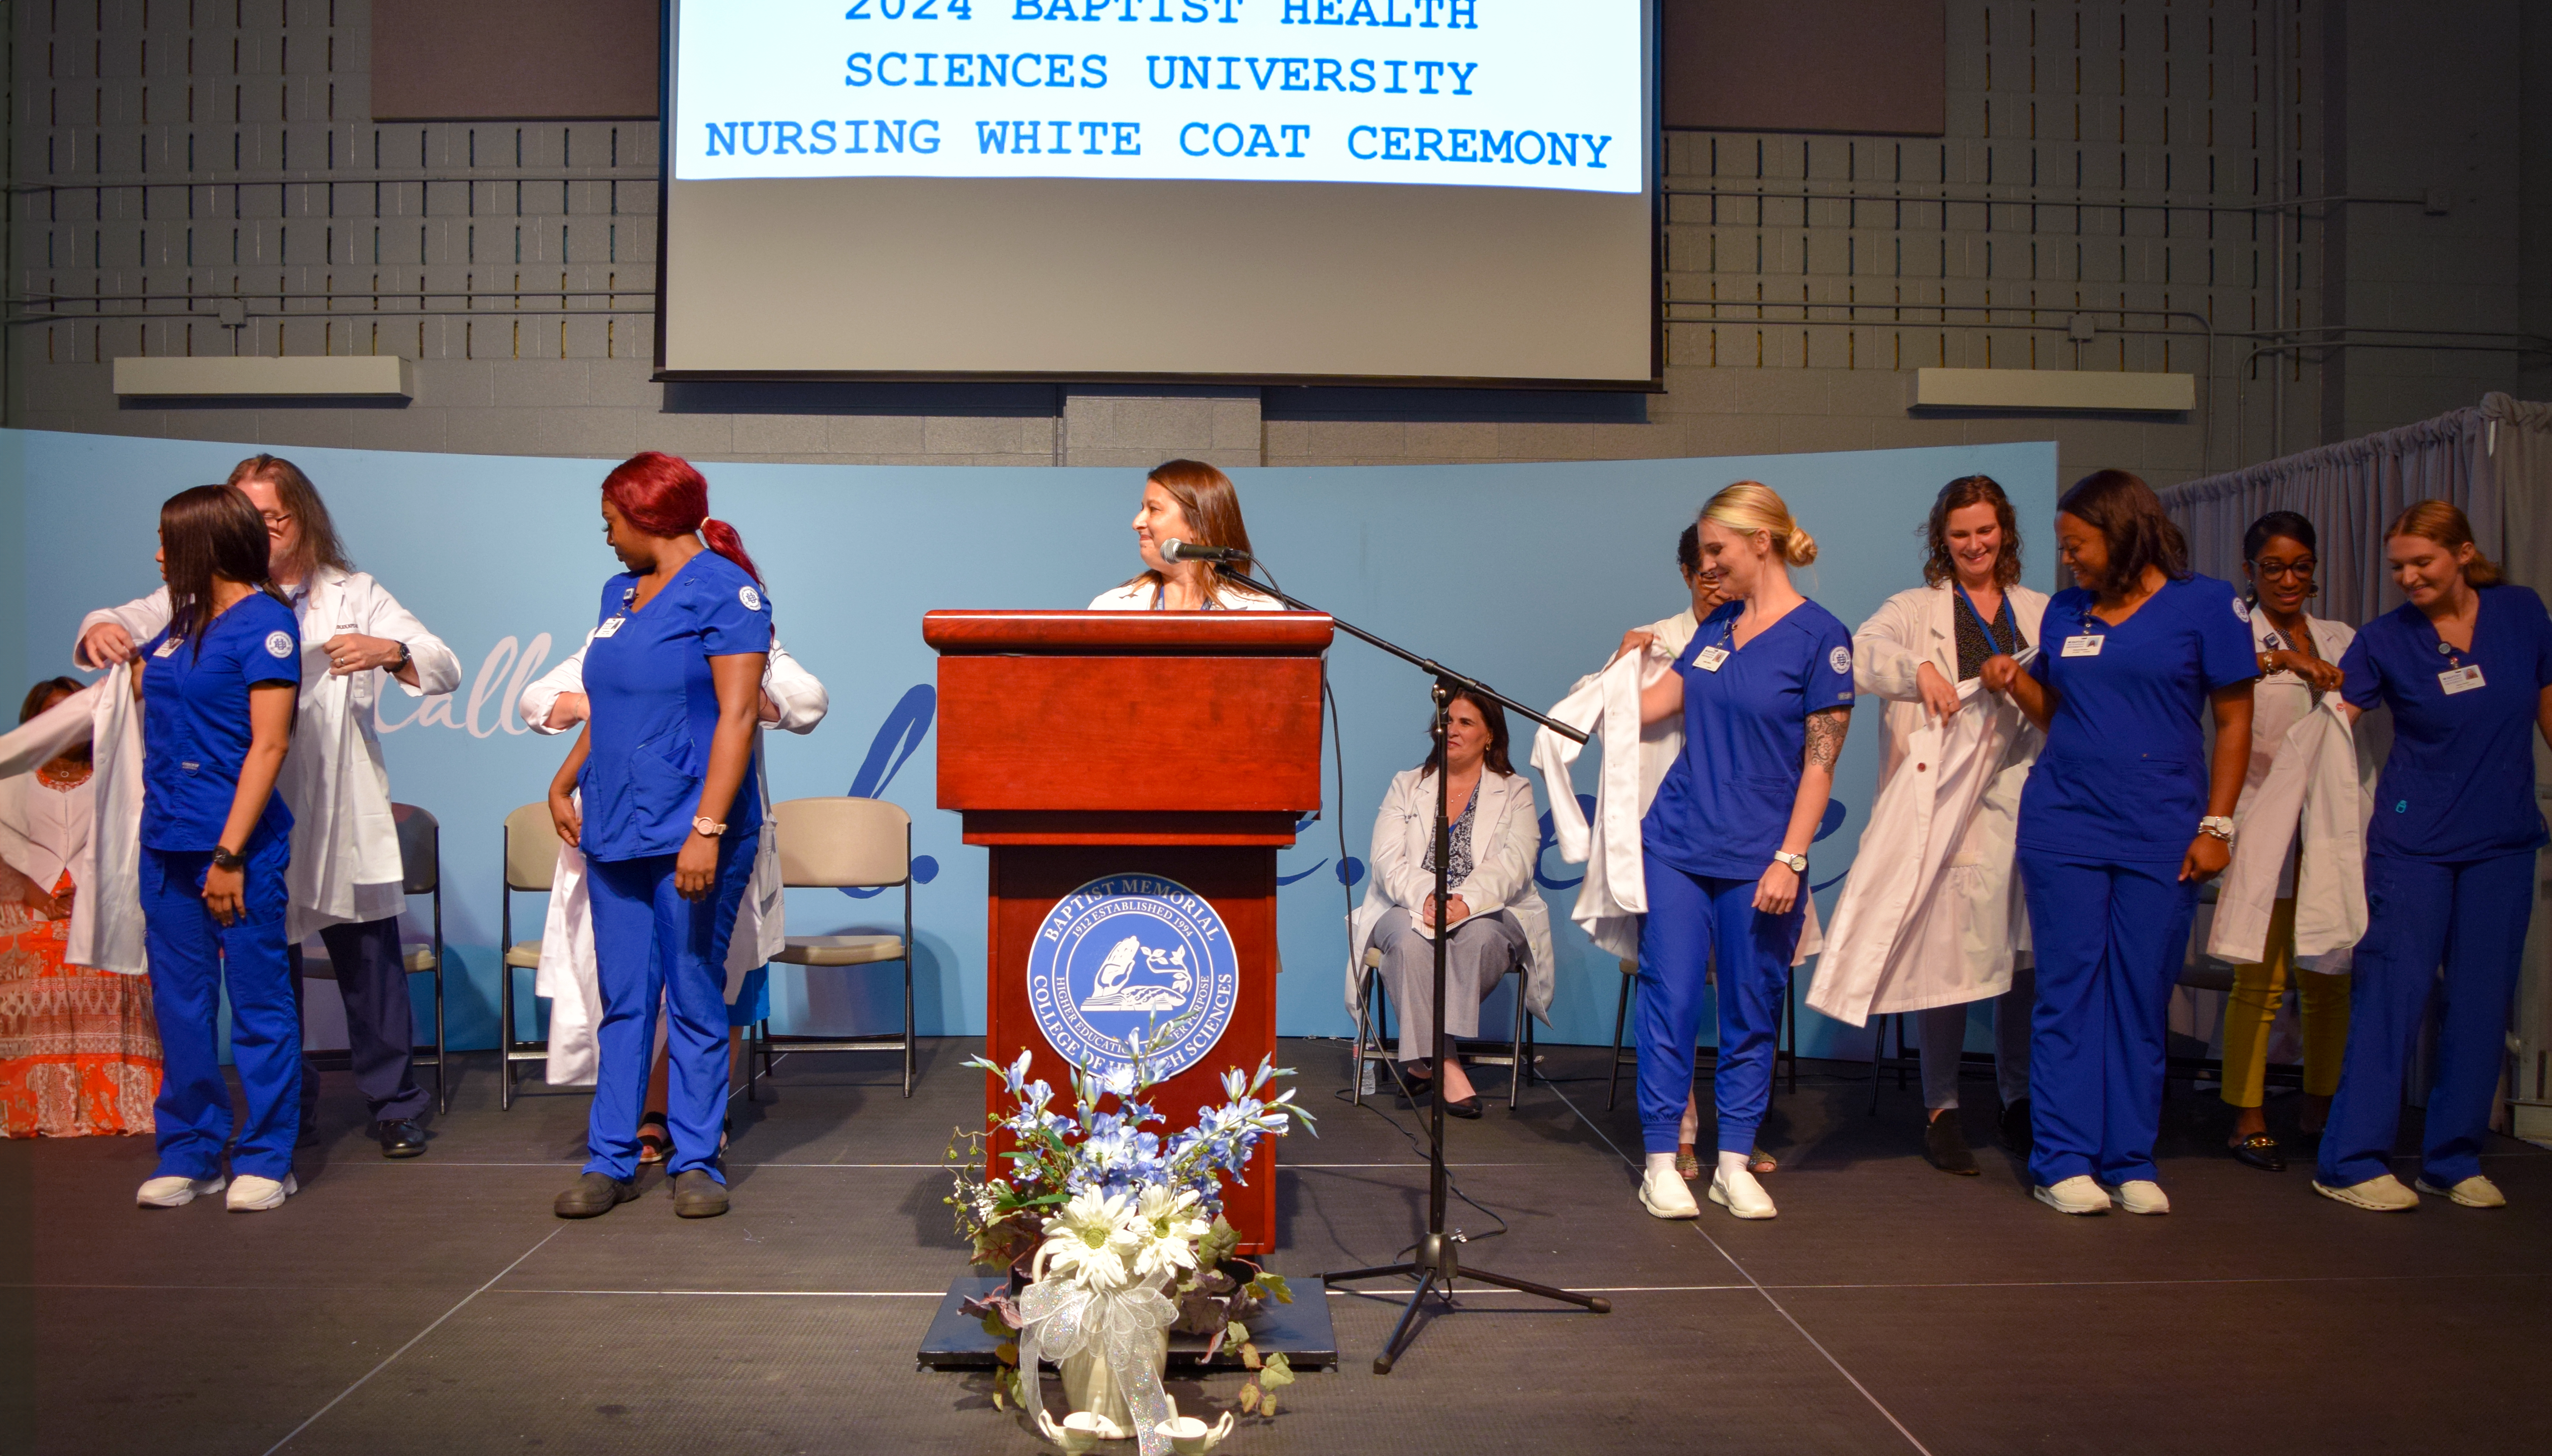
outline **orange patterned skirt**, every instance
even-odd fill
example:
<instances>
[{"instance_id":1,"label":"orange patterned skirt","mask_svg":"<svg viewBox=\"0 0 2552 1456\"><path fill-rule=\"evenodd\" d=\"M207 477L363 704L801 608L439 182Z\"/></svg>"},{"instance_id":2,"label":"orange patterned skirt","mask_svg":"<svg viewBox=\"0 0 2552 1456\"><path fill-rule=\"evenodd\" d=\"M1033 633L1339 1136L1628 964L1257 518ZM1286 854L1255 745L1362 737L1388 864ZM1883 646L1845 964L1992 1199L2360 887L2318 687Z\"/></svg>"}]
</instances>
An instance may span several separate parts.
<instances>
[{"instance_id":1,"label":"orange patterned skirt","mask_svg":"<svg viewBox=\"0 0 2552 1456\"><path fill-rule=\"evenodd\" d=\"M21 904L0 905L0 1136L21 1137L152 1132L162 1064L149 979L63 964L69 921L44 918ZM57 895L71 884L66 873L53 888Z\"/></svg>"}]
</instances>

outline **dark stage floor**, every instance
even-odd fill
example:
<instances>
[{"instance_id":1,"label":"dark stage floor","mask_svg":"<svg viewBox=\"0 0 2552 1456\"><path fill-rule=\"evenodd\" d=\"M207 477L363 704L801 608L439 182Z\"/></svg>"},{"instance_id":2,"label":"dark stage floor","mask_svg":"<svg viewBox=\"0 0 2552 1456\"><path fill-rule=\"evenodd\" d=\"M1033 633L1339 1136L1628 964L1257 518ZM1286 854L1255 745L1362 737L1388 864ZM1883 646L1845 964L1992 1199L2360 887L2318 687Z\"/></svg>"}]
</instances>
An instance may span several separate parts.
<instances>
[{"instance_id":1,"label":"dark stage floor","mask_svg":"<svg viewBox=\"0 0 2552 1456\"><path fill-rule=\"evenodd\" d=\"M1243 1422L1229 1452L2540 1452L2552 1445L2552 1152L2501 1140L2488 1162L2513 1206L2488 1213L2426 1200L2414 1215L2370 1215L2311 1196L2305 1169L2266 1176L2221 1154L2225 1109L2176 1088L2163 1148L2171 1217L2068 1219L2029 1200L2015 1165L1994 1152L1981 1179L1945 1177L1915 1156L1918 1094L1887 1082L1874 1117L1861 1068L1811 1064L1765 1129L1778 1220L1658 1223L1635 1204L1630 1109L1603 1111L1602 1049L1546 1049L1555 1082L1451 1132L1461 1187L1513 1226L1470 1250L1485 1268L1607 1295L1615 1311L1599 1317L1497 1292L1464 1295L1387 1378L1368 1369L1400 1306L1388 1290L1330 1298L1342 1363L1288 1390L1276 1420ZM548 1209L578 1162L586 1098L540 1089L500 1113L492 1058L467 1060L425 1159L387 1164L363 1139L346 1076L328 1077L326 1145L302 1155L302 1193L278 1212L232 1216L215 1199L164 1212L132 1205L152 1155L139 1139L13 1144L4 1153L32 1222L32 1273L4 1271L35 1338L36 1450L66 1453L739 1452L1029 1452L1040 1448L975 1375L917 1373L911 1358L940 1294L963 1268L937 1166L952 1126L978 1120L982 1080L957 1065L972 1043L933 1045L914 1098L899 1096L884 1058L797 1057L739 1120L729 1217L679 1222L661 1189L593 1222L562 1223ZM1387 1262L1413 1235L1425 1208L1416 1115L1385 1099L1392 1120L1333 1101L1347 1059L1337 1042L1287 1042L1323 1130L1281 1149L1282 1273ZM1231 1400L1236 1376L1173 1384L1184 1409ZM1969 1136L1988 1139L1992 1092L1970 1082ZM1477 1235L1493 1220L1457 1203L1460 1226Z\"/></svg>"}]
</instances>

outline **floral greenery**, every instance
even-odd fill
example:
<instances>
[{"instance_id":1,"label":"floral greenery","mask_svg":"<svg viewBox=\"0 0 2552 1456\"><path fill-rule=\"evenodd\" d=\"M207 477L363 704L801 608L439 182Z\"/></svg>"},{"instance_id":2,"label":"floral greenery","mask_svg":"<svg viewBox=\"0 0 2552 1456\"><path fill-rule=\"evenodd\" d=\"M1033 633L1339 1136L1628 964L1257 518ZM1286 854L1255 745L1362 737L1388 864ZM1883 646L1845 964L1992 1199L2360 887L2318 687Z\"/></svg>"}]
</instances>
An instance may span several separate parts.
<instances>
[{"instance_id":1,"label":"floral greenery","mask_svg":"<svg viewBox=\"0 0 2552 1456\"><path fill-rule=\"evenodd\" d=\"M967 1063L1002 1078L1013 1110L988 1117L985 1131L959 1134L948 1150L956 1230L969 1241L973 1262L1023 1274L1032 1256L1039 1275L1071 1278L1103 1290L1174 1279L1181 1327L1214 1332L1207 1359L1228 1341L1252 1375L1239 1396L1243 1411L1274 1414L1274 1392L1295 1379L1281 1352L1261 1357L1240 1321L1268 1299L1291 1302L1286 1281L1233 1254L1239 1236L1221 1215L1222 1174L1239 1183L1261 1137L1286 1135L1295 1116L1310 1126L1312 1114L1293 1104L1293 1089L1264 1097L1274 1079L1294 1075L1263 1060L1254 1075L1228 1069L1221 1080L1227 1102L1202 1109L1195 1125L1165 1139L1150 1128L1164 1120L1144 1096L1157 1084L1140 1038L1133 1064L1072 1073L1076 1115L1054 1113L1050 1085L1028 1079L1028 1052L1007 1068L980 1056ZM1023 1404L1016 1335L1021 1323L1014 1300L1000 1292L974 1305L988 1332L998 1336L995 1404ZM1010 1135L1007 1172L993 1173L988 1143L997 1132Z\"/></svg>"}]
</instances>

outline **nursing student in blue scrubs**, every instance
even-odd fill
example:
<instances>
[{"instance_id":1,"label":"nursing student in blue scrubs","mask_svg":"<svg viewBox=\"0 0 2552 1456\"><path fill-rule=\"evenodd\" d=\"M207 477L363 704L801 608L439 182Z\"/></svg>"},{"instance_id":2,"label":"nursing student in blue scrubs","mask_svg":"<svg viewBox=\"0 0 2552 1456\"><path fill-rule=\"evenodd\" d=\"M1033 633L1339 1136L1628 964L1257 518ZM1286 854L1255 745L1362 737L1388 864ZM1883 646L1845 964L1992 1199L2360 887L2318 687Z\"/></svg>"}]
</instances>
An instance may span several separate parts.
<instances>
[{"instance_id":1,"label":"nursing student in blue scrubs","mask_svg":"<svg viewBox=\"0 0 2552 1456\"><path fill-rule=\"evenodd\" d=\"M297 1189L290 1165L299 1127L300 1030L285 924L291 814L273 788L289 745L300 680L300 645L294 613L267 579L267 531L256 506L233 485L203 485L173 495L161 509L160 561L172 607L168 626L139 649L135 691L142 705L144 745L139 880L149 966L164 1071L155 1109L159 1167L138 1193L143 1206L176 1206L223 1190L222 1151L234 1130L226 1203L234 1212L273 1209ZM233 1058L248 1104L246 1122L237 1126L216 1044L217 1009L226 986L231 1008Z\"/></svg>"},{"instance_id":2,"label":"nursing student in blue scrubs","mask_svg":"<svg viewBox=\"0 0 2552 1456\"><path fill-rule=\"evenodd\" d=\"M2550 838L2536 800L2532 737L2552 742L2552 619L2535 591L2501 581L2497 568L2477 552L2466 515L2450 503L2430 499L2408 508L2387 528L2386 554L2405 605L2367 624L2342 657L2343 696L2352 712L2389 704L2395 736L2375 796L2365 867L2369 926L2354 955L2350 1028L2342 1076L2321 1145L2314 1188L2329 1197L2378 1212L2412 1208L2424 1193L2468 1207L2499 1207L2506 1201L2478 1161L2505 1052L2504 1039L2532 905L2538 852ZM2415 1184L2406 1189L2391 1170L2399 1106L2414 1043L2433 1005L2437 1042Z\"/></svg>"},{"instance_id":3,"label":"nursing student in blue scrubs","mask_svg":"<svg viewBox=\"0 0 2552 1456\"><path fill-rule=\"evenodd\" d=\"M2032 1181L2037 1198L2068 1214L2169 1212L2153 1160L2166 1071L2166 1009L2184 958L2199 885L2226 869L2249 749L2252 685L2259 672L2248 612L2231 583L2190 572L2184 540L2145 481L2121 470L2088 474L2061 498L2055 527L2060 555L2077 585L2051 598L2041 622L2041 650L2025 671L2007 655L1989 660L1979 676L1987 687L2008 693L2048 737L2023 789L2016 840L2038 975L2031 1040ZM2211 715L2215 737L2209 754L2204 722Z\"/></svg>"},{"instance_id":4,"label":"nursing student in blue scrubs","mask_svg":"<svg viewBox=\"0 0 2552 1456\"><path fill-rule=\"evenodd\" d=\"M1770 1218L1778 1211L1748 1164L1769 1096L1777 1023L1804 915L1808 849L1824 814L1855 698L1850 631L1837 617L1795 590L1787 569L1813 563L1817 550L1776 493L1758 482L1742 481L1715 494L1698 519L1701 568L1719 573L1727 600L1704 618L1667 675L1642 693L1643 722L1682 715L1686 739L1642 822L1647 902L1640 956L1639 1099L1646 1161L1639 1198L1658 1218L1695 1218L1699 1207L1675 1166L1682 1114L1692 1090L1693 1050L1714 950L1717 962L1716 1163L1707 1196L1739 1218Z\"/></svg>"},{"instance_id":5,"label":"nursing student in blue scrubs","mask_svg":"<svg viewBox=\"0 0 2552 1456\"><path fill-rule=\"evenodd\" d=\"M772 606L733 527L707 517L707 483L687 461L648 451L617 467L603 482L601 508L607 542L628 570L606 582L583 672L590 715L550 788L556 826L585 854L602 1015L585 1170L553 1206L561 1217L591 1217L635 1196L640 1110L647 1092L658 1006L667 1008L671 1175L675 1212L687 1218L721 1215L730 1203L720 1161L720 1130L728 1087L725 964L728 944L750 877L763 811L751 784L760 688L772 640Z\"/></svg>"}]
</instances>

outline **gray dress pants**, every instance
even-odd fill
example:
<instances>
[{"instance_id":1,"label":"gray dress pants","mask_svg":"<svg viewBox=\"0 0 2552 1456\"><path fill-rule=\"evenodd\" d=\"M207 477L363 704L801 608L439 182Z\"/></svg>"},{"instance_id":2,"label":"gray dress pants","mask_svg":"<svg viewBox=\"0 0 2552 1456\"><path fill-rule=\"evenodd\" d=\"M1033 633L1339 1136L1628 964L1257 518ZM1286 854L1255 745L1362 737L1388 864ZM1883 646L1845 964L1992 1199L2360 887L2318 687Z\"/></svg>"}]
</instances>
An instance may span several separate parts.
<instances>
[{"instance_id":1,"label":"gray dress pants","mask_svg":"<svg viewBox=\"0 0 2552 1456\"><path fill-rule=\"evenodd\" d=\"M2032 968L2016 968L2009 990L1993 1000L1997 1090L2004 1106L2028 1097L2032 1013L2035 996L2035 976ZM1918 1013L1918 1056L1927 1109L1959 1107L1958 1082L1968 1009L1971 1002L1930 1007Z\"/></svg>"},{"instance_id":2,"label":"gray dress pants","mask_svg":"<svg viewBox=\"0 0 2552 1456\"><path fill-rule=\"evenodd\" d=\"M1447 1037L1477 1037L1479 1030L1479 1007L1507 973L1520 964L1526 953L1526 939L1518 923L1505 911L1470 917L1455 926L1447 946L1444 1006ZM1404 1061L1418 1061L1432 1055L1434 1033L1433 994L1434 947L1406 908L1389 910L1377 924L1370 943L1384 951L1379 974L1397 1020L1399 1057Z\"/></svg>"}]
</instances>

